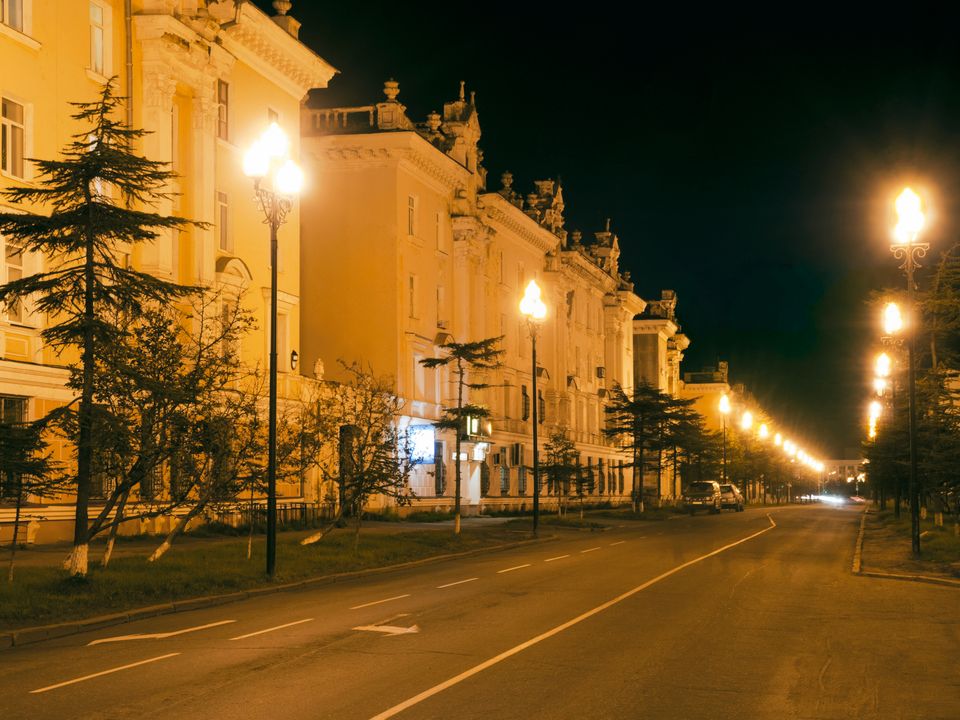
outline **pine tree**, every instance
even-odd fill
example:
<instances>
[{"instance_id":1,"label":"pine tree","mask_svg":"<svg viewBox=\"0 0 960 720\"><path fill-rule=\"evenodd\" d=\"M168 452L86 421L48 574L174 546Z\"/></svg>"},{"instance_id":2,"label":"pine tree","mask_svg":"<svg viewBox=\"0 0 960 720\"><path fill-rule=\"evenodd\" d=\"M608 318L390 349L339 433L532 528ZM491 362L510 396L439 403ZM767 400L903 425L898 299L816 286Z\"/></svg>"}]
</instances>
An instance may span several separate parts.
<instances>
[{"instance_id":1,"label":"pine tree","mask_svg":"<svg viewBox=\"0 0 960 720\"><path fill-rule=\"evenodd\" d=\"M661 433L661 423L665 415L669 397L649 383L641 382L634 389L631 397L618 385L614 386L611 393L611 400L605 408L607 416L607 425L604 432L607 436L620 442L621 447L632 452L633 458L632 463L634 479L632 497L635 512L644 512L643 489L643 477L647 466L646 451L655 447Z\"/></svg>"},{"instance_id":2,"label":"pine tree","mask_svg":"<svg viewBox=\"0 0 960 720\"><path fill-rule=\"evenodd\" d=\"M461 526L461 440L466 431L467 419L471 417L481 419L491 416L489 409L482 405L471 403L465 404L465 389L479 390L489 387L488 383L468 381L467 373L477 371L483 372L498 368L504 351L497 347L503 336L497 336L473 342L462 343L450 342L442 346L445 354L441 357L426 358L420 361L424 367L434 369L452 365L457 388L456 405L443 407L442 418L434 424L440 430L453 430L455 434L455 534L459 534Z\"/></svg>"},{"instance_id":3,"label":"pine tree","mask_svg":"<svg viewBox=\"0 0 960 720\"><path fill-rule=\"evenodd\" d=\"M62 160L31 160L37 168L37 185L7 189L2 195L15 203L50 211L49 215L38 213L0 213L0 232L27 251L46 255L48 270L0 286L0 302L9 306L30 300L36 312L47 314L49 323L42 333L43 339L60 353L66 349L79 350L81 374L76 423L76 505L73 550L69 559L70 574L83 576L87 573L88 513L93 468L94 371L100 349L119 341L125 329L112 323L109 318L138 313L151 304L168 304L191 291L187 288L129 268L120 256L121 243L129 247L154 241L160 234L192 225L187 219L152 212L152 205L168 196L164 189L173 176L166 163L149 160L134 153L134 145L145 133L127 126L115 116L124 99L114 95L113 81L109 82L96 102L74 104L78 111L72 117L86 126L64 149Z\"/></svg>"},{"instance_id":4,"label":"pine tree","mask_svg":"<svg viewBox=\"0 0 960 720\"><path fill-rule=\"evenodd\" d=\"M558 515L562 516L565 512L565 502L570 490L571 483L577 476L579 455L575 443L568 435L568 429L564 426L558 426L550 435L544 448L546 462L542 464L541 471L546 479L548 488L558 497Z\"/></svg>"}]
</instances>

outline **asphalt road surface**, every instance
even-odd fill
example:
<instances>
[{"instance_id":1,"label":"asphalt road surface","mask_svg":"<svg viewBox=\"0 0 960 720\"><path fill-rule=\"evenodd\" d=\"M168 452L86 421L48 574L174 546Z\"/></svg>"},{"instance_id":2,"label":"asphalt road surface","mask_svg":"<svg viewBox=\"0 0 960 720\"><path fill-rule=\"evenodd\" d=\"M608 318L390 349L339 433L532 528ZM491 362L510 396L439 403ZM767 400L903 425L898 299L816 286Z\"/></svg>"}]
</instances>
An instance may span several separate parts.
<instances>
[{"instance_id":1,"label":"asphalt road surface","mask_svg":"<svg viewBox=\"0 0 960 720\"><path fill-rule=\"evenodd\" d=\"M820 507L796 507L634 524L604 532L563 532L557 540L298 592L281 593L239 603L161 617L0 652L0 719L144 718L307 718L504 718L835 719L960 718L960 594L955 588L853 576L849 571L859 519L857 511Z\"/></svg>"}]
</instances>

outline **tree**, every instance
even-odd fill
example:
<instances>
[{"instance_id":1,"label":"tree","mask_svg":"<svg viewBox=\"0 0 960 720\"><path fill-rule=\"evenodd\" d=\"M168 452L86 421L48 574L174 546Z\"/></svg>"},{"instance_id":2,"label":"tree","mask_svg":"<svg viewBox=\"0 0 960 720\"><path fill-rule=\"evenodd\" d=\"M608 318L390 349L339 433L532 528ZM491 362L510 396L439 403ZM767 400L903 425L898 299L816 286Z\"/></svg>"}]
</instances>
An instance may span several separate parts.
<instances>
[{"instance_id":1,"label":"tree","mask_svg":"<svg viewBox=\"0 0 960 720\"><path fill-rule=\"evenodd\" d=\"M570 490L573 480L577 477L579 465L578 461L579 455L575 443L568 435L568 429L564 426L558 426L551 433L545 445L545 462L541 465L541 470L547 482L547 488L557 496L558 502L558 515L563 515L565 511L565 502Z\"/></svg>"},{"instance_id":2,"label":"tree","mask_svg":"<svg viewBox=\"0 0 960 720\"><path fill-rule=\"evenodd\" d=\"M660 434L660 424L666 412L668 396L649 383L642 382L634 388L632 396L628 396L621 386L617 384L612 388L610 401L605 408L608 423L604 431L605 435L619 442L622 448L631 451L633 458L632 463L634 478L632 495L634 512L644 512L643 487L643 477L647 466L646 451L653 447Z\"/></svg>"},{"instance_id":3,"label":"tree","mask_svg":"<svg viewBox=\"0 0 960 720\"><path fill-rule=\"evenodd\" d=\"M708 439L704 417L693 409L694 399L671 398L667 408L665 429L664 448L671 453L672 477L672 495L679 497L682 483L681 470L682 463L689 461L703 451Z\"/></svg>"},{"instance_id":4,"label":"tree","mask_svg":"<svg viewBox=\"0 0 960 720\"><path fill-rule=\"evenodd\" d=\"M60 160L34 160L39 179L36 185L10 188L2 194L14 203L49 208L52 214L0 213L0 232L25 250L47 256L49 269L0 286L0 302L9 305L28 302L51 319L41 335L58 353L68 348L79 350L79 390L75 444L77 461L75 481L76 499L74 541L69 563L71 576L87 574L88 510L92 480L96 361L103 350L120 341L126 330L110 321L119 315L135 316L151 305L167 305L191 291L187 288L129 268L121 258L121 245L130 247L154 241L161 233L190 226L188 219L151 212L150 207L167 196L164 189L173 177L166 164L149 160L133 153L133 145L145 132L129 127L114 117L123 99L115 95L111 80L96 102L74 104L78 111L72 117L88 126L72 138Z\"/></svg>"},{"instance_id":5,"label":"tree","mask_svg":"<svg viewBox=\"0 0 960 720\"><path fill-rule=\"evenodd\" d=\"M372 496L379 495L394 499L399 505L407 504L414 498L407 482L417 460L407 433L399 428L404 403L392 391L392 378L377 376L356 363L348 364L340 361L350 377L347 382L334 388L321 402L332 426L337 427L340 441L337 457L330 457L319 466L326 479L341 483L342 495L337 514L328 526L301 541L303 545L316 543L338 524L347 510L355 522L355 551L358 546L364 508Z\"/></svg>"},{"instance_id":6,"label":"tree","mask_svg":"<svg viewBox=\"0 0 960 720\"><path fill-rule=\"evenodd\" d=\"M8 582L13 582L15 562L22 508L27 496L48 497L61 491L64 479L59 472L59 465L46 453L47 443L43 436L46 428L45 420L28 423L14 423L0 421L0 487L3 491L0 496L12 497L15 505L15 516L12 530L11 551L7 577Z\"/></svg>"},{"instance_id":7,"label":"tree","mask_svg":"<svg viewBox=\"0 0 960 720\"><path fill-rule=\"evenodd\" d=\"M423 366L431 369L452 366L456 384L457 393L455 406L443 406L442 418L434 424L440 430L453 430L455 434L455 534L459 534L461 527L461 441L466 432L467 419L472 417L479 419L489 417L491 411L485 406L471 403L465 404L465 390L480 390L490 386L486 383L467 380L467 372L484 372L498 368L504 351L497 347L503 336L497 336L473 342L462 343L450 342L443 346L444 356L427 358L420 361Z\"/></svg>"}]
</instances>

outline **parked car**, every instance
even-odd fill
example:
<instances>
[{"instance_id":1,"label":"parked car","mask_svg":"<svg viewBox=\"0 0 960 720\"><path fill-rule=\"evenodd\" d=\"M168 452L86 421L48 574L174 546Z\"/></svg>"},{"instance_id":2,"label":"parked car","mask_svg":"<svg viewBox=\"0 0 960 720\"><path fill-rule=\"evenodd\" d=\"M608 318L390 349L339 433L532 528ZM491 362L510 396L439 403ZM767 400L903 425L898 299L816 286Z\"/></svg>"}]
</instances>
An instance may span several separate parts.
<instances>
[{"instance_id":1,"label":"parked car","mask_svg":"<svg viewBox=\"0 0 960 720\"><path fill-rule=\"evenodd\" d=\"M721 507L734 509L738 512L742 512L744 508L744 503L742 495L736 486L730 483L725 483L720 485L721 497Z\"/></svg>"},{"instance_id":2,"label":"parked car","mask_svg":"<svg viewBox=\"0 0 960 720\"><path fill-rule=\"evenodd\" d=\"M722 505L722 497L719 483L715 481L697 481L690 484L684 493L683 498L684 505L691 515L699 509L708 509L714 513L720 513Z\"/></svg>"}]
</instances>

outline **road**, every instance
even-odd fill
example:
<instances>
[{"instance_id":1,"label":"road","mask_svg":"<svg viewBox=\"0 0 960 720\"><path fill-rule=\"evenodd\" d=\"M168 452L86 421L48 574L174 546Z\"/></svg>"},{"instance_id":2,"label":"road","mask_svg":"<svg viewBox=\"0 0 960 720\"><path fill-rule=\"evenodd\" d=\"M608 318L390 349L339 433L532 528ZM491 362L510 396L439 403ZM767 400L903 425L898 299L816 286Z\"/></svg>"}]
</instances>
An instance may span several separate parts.
<instances>
[{"instance_id":1,"label":"road","mask_svg":"<svg viewBox=\"0 0 960 720\"><path fill-rule=\"evenodd\" d=\"M150 619L0 653L0 718L29 718L338 718L751 718L960 718L958 591L954 588L852 576L849 569L860 515L851 509L793 507L635 524L598 533L563 532L557 540L298 592L280 593L229 605Z\"/></svg>"}]
</instances>

